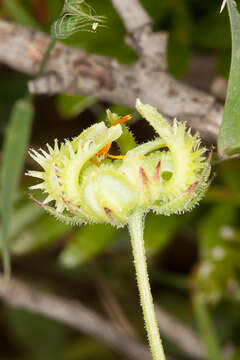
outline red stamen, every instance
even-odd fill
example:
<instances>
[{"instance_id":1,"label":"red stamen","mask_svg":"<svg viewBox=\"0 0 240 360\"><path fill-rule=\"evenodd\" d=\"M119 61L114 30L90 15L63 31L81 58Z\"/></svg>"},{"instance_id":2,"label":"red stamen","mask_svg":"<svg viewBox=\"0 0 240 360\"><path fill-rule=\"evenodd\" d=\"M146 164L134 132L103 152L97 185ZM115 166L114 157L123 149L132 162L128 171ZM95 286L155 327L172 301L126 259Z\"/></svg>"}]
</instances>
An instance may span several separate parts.
<instances>
[{"instance_id":1,"label":"red stamen","mask_svg":"<svg viewBox=\"0 0 240 360\"><path fill-rule=\"evenodd\" d=\"M191 193L195 190L199 183L199 181L197 181L195 182L189 186L187 190L185 192L186 194L190 194Z\"/></svg>"},{"instance_id":2,"label":"red stamen","mask_svg":"<svg viewBox=\"0 0 240 360\"><path fill-rule=\"evenodd\" d=\"M112 218L112 210L110 208L106 207L104 207L104 210L107 216L111 218Z\"/></svg>"},{"instance_id":3,"label":"red stamen","mask_svg":"<svg viewBox=\"0 0 240 360\"><path fill-rule=\"evenodd\" d=\"M82 211L70 201L66 199L62 196L61 197L61 198L67 207L70 211L76 212L81 215L83 215Z\"/></svg>"},{"instance_id":4,"label":"red stamen","mask_svg":"<svg viewBox=\"0 0 240 360\"><path fill-rule=\"evenodd\" d=\"M57 165L55 165L55 169L56 177L59 179L61 177L59 173L59 171Z\"/></svg>"},{"instance_id":5,"label":"red stamen","mask_svg":"<svg viewBox=\"0 0 240 360\"><path fill-rule=\"evenodd\" d=\"M160 179L160 174L161 160L159 160L155 168L154 179L154 181L159 181Z\"/></svg>"},{"instance_id":6,"label":"red stamen","mask_svg":"<svg viewBox=\"0 0 240 360\"><path fill-rule=\"evenodd\" d=\"M213 173L211 177L208 181L209 186L211 183L212 183L216 176L216 173Z\"/></svg>"},{"instance_id":7,"label":"red stamen","mask_svg":"<svg viewBox=\"0 0 240 360\"><path fill-rule=\"evenodd\" d=\"M211 146L210 153L209 151L208 161L207 159L208 163L210 163L211 160L213 155L214 150L214 146Z\"/></svg>"},{"instance_id":8,"label":"red stamen","mask_svg":"<svg viewBox=\"0 0 240 360\"><path fill-rule=\"evenodd\" d=\"M142 182L144 186L148 184L149 181L146 173L143 167L141 165L139 168L139 172Z\"/></svg>"},{"instance_id":9,"label":"red stamen","mask_svg":"<svg viewBox=\"0 0 240 360\"><path fill-rule=\"evenodd\" d=\"M36 203L36 204L44 209L45 209L45 208L44 204L32 196L29 197Z\"/></svg>"}]
</instances>

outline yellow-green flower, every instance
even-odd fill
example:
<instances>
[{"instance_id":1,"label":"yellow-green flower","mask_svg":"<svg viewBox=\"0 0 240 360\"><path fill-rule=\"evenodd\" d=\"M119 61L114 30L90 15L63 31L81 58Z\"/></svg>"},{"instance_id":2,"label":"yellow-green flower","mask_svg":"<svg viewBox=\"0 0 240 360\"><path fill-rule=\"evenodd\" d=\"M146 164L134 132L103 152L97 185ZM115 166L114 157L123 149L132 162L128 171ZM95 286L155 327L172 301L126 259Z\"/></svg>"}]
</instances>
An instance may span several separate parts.
<instances>
[{"instance_id":1,"label":"yellow-green flower","mask_svg":"<svg viewBox=\"0 0 240 360\"><path fill-rule=\"evenodd\" d=\"M108 153L111 143L119 138L122 133L121 123L130 118L126 117L122 120L116 115L108 112L108 116L115 119L115 124L109 128L102 122L91 126L71 141L67 140L59 145L57 139L53 148L47 144L47 151L40 149L40 151L31 150L30 154L40 165L44 171L29 171L27 175L39 178L42 182L30 188L35 189L41 189L47 196L41 206L61 220L74 223L93 222L106 222L119 226L123 226L128 223L129 216L137 209L142 209L145 213L152 210L159 214L168 215L179 213L192 209L198 202L204 194L208 186L208 180L210 172L210 164L205 155L206 149L200 146L200 139L198 134L192 136L190 130L186 130L186 124L175 121L172 126L150 105L144 104L137 100L136 108L139 112L155 129L158 135L156 139L138 146L127 152L125 156L112 156ZM50 202L54 203L53 208L45 204Z\"/></svg>"}]
</instances>

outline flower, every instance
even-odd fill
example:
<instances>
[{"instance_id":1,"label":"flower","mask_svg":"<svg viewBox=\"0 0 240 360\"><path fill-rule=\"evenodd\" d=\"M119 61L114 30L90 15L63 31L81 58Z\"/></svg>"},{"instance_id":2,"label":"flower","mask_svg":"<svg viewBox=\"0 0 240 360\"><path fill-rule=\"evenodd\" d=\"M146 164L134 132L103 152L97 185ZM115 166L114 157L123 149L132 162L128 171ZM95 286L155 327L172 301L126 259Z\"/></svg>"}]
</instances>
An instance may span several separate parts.
<instances>
[{"instance_id":1,"label":"flower","mask_svg":"<svg viewBox=\"0 0 240 360\"><path fill-rule=\"evenodd\" d=\"M77 137L60 144L55 140L54 148L47 144L47 151L40 149L39 152L30 149L30 155L42 167L43 171L28 171L27 175L38 178L43 181L30 189L41 189L47 196L43 203L36 200L45 210L54 215L60 220L76 224L91 222L106 222L120 227L128 223L129 216L138 208L146 213L152 210L158 214L167 215L184 212L192 209L203 196L209 184L210 166L210 156L206 158L206 148L201 147L199 134L192 136L185 123L180 123L175 120L172 126L157 111L154 107L144 104L137 100L136 107L139 112L153 127L159 136L155 139L140 145L129 151L125 155L113 156L108 153L112 142L118 140L122 133L122 123L129 119L129 115L122 118L108 111L108 116L115 120L114 125L108 128L103 121L88 128ZM53 202L53 207L46 204Z\"/></svg>"},{"instance_id":2,"label":"flower","mask_svg":"<svg viewBox=\"0 0 240 360\"><path fill-rule=\"evenodd\" d=\"M74 34L80 31L96 32L97 28L104 26L105 17L103 16L96 15L95 10L88 4L83 0L65 0L62 12L60 18L53 23L51 31L55 38L60 39L65 39Z\"/></svg>"}]
</instances>

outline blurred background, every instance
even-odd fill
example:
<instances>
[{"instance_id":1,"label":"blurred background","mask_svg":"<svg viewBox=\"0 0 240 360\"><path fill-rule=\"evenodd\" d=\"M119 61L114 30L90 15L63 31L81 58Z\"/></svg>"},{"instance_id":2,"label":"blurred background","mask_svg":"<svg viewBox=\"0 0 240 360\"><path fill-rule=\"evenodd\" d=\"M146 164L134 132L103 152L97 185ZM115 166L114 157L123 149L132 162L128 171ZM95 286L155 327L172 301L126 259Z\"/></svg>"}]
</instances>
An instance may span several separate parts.
<instances>
[{"instance_id":1,"label":"blurred background","mask_svg":"<svg viewBox=\"0 0 240 360\"><path fill-rule=\"evenodd\" d=\"M214 324L213 329L226 359L240 360L240 277L240 160L234 160L214 165L216 177L201 205L189 214L178 216L165 217L149 214L146 219L145 236L151 285L155 302L176 320L193 332L200 344L204 326L199 319L199 310L194 302L195 293L204 295L204 310ZM76 228L64 225L45 213L28 198L29 188L33 181L25 176L23 171L16 199L11 228L11 249L13 275L46 291L79 301L111 321L122 333L145 342L145 335L137 291L129 239L126 228L118 230L109 226L97 225ZM231 52L231 43L229 22L226 10L219 16L220 1L182 0L140 0L154 21L154 30L165 30L169 32L168 53L168 69L173 76L208 92L212 92L217 78L225 84L228 76ZM2 302L0 306L0 360L46 360L50 359L71 360L124 359L123 355L110 349L106 344L51 319L23 310L9 307ZM34 99L36 112L31 137L31 147L37 148L47 143L52 144L55 138L61 140L78 135L83 129L103 118L107 107L121 115L135 113L133 109L127 109L117 104L107 104L91 98L61 94L53 97L39 96ZM107 27L99 30L96 34L81 32L68 39L65 43L90 52L115 58L125 64L132 64L138 57L124 42L126 31L110 0L88 0L98 13L107 17ZM58 17L63 4L63 0L0 0L0 16L5 19L49 33L51 23ZM28 77L13 71L8 67L0 65L0 142L1 148L13 103L25 94ZM169 355L178 360L198 359L199 355L188 352L182 340L182 345L176 344L172 337L163 332L163 339ZM129 125L139 143L153 137L153 130L135 115ZM24 169L33 169L36 165L27 154ZM224 91L219 95L219 101L223 101Z\"/></svg>"}]
</instances>

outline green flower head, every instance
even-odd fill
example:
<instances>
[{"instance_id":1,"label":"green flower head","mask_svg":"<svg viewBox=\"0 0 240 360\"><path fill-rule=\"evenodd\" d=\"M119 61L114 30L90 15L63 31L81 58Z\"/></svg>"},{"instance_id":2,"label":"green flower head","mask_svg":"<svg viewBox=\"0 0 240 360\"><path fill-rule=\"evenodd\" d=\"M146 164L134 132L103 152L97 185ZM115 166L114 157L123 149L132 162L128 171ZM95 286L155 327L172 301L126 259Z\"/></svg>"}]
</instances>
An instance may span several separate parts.
<instances>
[{"instance_id":1,"label":"green flower head","mask_svg":"<svg viewBox=\"0 0 240 360\"><path fill-rule=\"evenodd\" d=\"M47 196L43 203L37 202L47 211L63 221L76 224L92 222L106 222L120 227L128 223L128 219L135 210L139 208L146 213L151 210L158 214L167 215L184 212L192 209L204 195L209 183L208 179L210 174L210 159L206 157L206 148L200 146L200 139L198 134L192 136L190 130L186 130L186 124L174 121L172 127L151 105L143 104L137 99L136 107L139 112L153 127L158 135L156 139L140 145L129 151L125 155L115 156L108 154L112 142L117 140L122 134L122 123L130 118L129 116L121 118L115 114L107 112L110 122L114 126L108 127L102 122L96 124L86 129L77 137L60 144L56 139L53 148L47 144L47 151L40 149L40 151L30 150L31 157L42 167L43 171L28 171L27 175L39 178L43 181L30 189L41 189ZM46 205L51 202L53 206Z\"/></svg>"}]
</instances>

